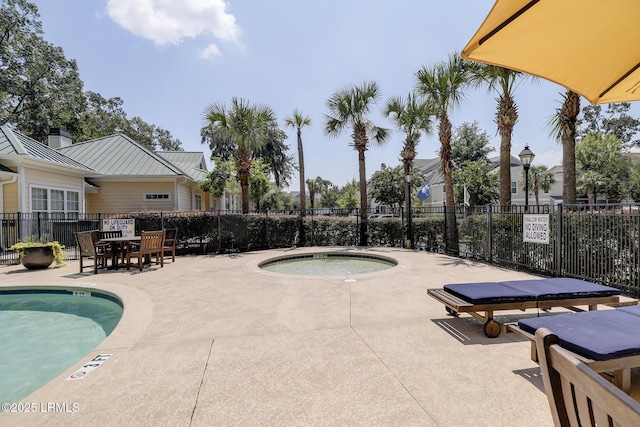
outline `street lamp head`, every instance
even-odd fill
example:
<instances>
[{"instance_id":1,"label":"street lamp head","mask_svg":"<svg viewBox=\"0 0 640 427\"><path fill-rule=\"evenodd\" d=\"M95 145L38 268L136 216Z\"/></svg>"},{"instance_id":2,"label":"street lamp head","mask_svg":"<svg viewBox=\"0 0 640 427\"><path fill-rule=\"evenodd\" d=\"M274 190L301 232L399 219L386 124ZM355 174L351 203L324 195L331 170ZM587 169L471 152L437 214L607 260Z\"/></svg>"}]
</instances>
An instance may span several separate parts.
<instances>
[{"instance_id":1,"label":"street lamp head","mask_svg":"<svg viewBox=\"0 0 640 427\"><path fill-rule=\"evenodd\" d=\"M529 149L528 145L525 145L525 147L521 152L519 155L522 165L525 169L529 168L535 156L535 154Z\"/></svg>"},{"instance_id":2,"label":"street lamp head","mask_svg":"<svg viewBox=\"0 0 640 427\"><path fill-rule=\"evenodd\" d=\"M407 183L411 183L412 177L412 176L411 172L408 172L405 176L405 180Z\"/></svg>"}]
</instances>

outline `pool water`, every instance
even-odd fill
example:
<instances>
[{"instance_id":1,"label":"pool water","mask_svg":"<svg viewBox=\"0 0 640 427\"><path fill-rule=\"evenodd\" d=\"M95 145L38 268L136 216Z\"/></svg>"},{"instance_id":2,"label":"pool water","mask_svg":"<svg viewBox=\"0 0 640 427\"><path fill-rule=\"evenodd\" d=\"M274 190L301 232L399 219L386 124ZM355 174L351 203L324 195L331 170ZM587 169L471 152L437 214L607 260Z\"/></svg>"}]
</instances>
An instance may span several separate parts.
<instances>
[{"instance_id":1,"label":"pool water","mask_svg":"<svg viewBox=\"0 0 640 427\"><path fill-rule=\"evenodd\" d=\"M320 254L305 254L287 257L275 258L264 262L259 265L260 268L272 272L291 274L319 276L332 275L351 275L382 271L398 264L394 260L384 257L370 256L351 254L344 254L322 253Z\"/></svg>"},{"instance_id":2,"label":"pool water","mask_svg":"<svg viewBox=\"0 0 640 427\"><path fill-rule=\"evenodd\" d=\"M108 296L84 293L74 295L73 291L0 291L0 402L16 403L56 377L79 361L90 352L110 334L116 326L122 314L122 305L116 300Z\"/></svg>"}]
</instances>

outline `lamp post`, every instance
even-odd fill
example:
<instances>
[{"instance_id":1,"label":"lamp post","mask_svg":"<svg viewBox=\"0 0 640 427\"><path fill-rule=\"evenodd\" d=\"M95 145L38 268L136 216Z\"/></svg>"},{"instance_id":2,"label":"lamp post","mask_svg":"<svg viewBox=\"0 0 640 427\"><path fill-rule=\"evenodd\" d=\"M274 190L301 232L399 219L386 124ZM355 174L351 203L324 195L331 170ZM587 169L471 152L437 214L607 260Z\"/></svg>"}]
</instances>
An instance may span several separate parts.
<instances>
[{"instance_id":1,"label":"lamp post","mask_svg":"<svg viewBox=\"0 0 640 427\"><path fill-rule=\"evenodd\" d=\"M528 211L528 204L529 182L529 169L534 158L535 154L529 149L528 145L525 145L525 147L519 155L521 162L525 172L525 211Z\"/></svg>"},{"instance_id":2,"label":"lamp post","mask_svg":"<svg viewBox=\"0 0 640 427\"><path fill-rule=\"evenodd\" d=\"M412 249L414 248L413 239L412 213L411 200L411 188L410 188L412 177L410 169L405 176L405 199L407 211L407 240L406 244L407 248Z\"/></svg>"}]
</instances>

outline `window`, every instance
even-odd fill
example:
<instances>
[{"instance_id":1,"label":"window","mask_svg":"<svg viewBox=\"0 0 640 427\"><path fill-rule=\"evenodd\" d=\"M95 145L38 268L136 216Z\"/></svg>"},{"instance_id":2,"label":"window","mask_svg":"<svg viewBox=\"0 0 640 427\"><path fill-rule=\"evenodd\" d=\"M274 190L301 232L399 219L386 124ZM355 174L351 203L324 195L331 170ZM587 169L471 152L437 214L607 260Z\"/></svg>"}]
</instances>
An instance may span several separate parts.
<instances>
[{"instance_id":1,"label":"window","mask_svg":"<svg viewBox=\"0 0 640 427\"><path fill-rule=\"evenodd\" d=\"M517 182L513 182L512 180L511 185L511 194L517 194Z\"/></svg>"},{"instance_id":2,"label":"window","mask_svg":"<svg viewBox=\"0 0 640 427\"><path fill-rule=\"evenodd\" d=\"M58 212L64 212L65 208L64 197L64 191L58 190L50 190L51 200L51 211Z\"/></svg>"},{"instance_id":3,"label":"window","mask_svg":"<svg viewBox=\"0 0 640 427\"><path fill-rule=\"evenodd\" d=\"M144 196L144 200L147 201L167 201L171 200L170 195L169 193L145 193Z\"/></svg>"},{"instance_id":4,"label":"window","mask_svg":"<svg viewBox=\"0 0 640 427\"><path fill-rule=\"evenodd\" d=\"M195 196L195 207L194 205L195 210L202 210L202 196L197 194Z\"/></svg>"},{"instance_id":5,"label":"window","mask_svg":"<svg viewBox=\"0 0 640 427\"><path fill-rule=\"evenodd\" d=\"M31 212L41 212L51 214L52 218L70 219L77 218L80 211L79 192L59 189L55 189L39 187L31 187Z\"/></svg>"},{"instance_id":6,"label":"window","mask_svg":"<svg viewBox=\"0 0 640 427\"><path fill-rule=\"evenodd\" d=\"M32 188L32 211L37 211L44 212L48 211L48 193L47 189L39 188Z\"/></svg>"},{"instance_id":7,"label":"window","mask_svg":"<svg viewBox=\"0 0 640 427\"><path fill-rule=\"evenodd\" d=\"M80 193L74 192L68 192L67 195L67 211L70 212L78 212L80 211L79 194Z\"/></svg>"}]
</instances>

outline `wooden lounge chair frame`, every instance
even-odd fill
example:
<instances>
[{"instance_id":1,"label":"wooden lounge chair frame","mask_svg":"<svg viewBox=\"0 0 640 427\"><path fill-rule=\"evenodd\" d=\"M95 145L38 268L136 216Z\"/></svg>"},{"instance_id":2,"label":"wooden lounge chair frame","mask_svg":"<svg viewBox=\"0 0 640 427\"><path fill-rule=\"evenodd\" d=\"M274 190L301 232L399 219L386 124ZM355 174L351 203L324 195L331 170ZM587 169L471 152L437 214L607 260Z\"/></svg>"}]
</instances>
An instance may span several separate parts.
<instances>
[{"instance_id":1,"label":"wooden lounge chair frame","mask_svg":"<svg viewBox=\"0 0 640 427\"><path fill-rule=\"evenodd\" d=\"M98 270L98 263L105 269L107 265L105 260L112 258L112 254L105 250L106 246L96 244L95 235L97 234L93 231L88 231L84 232L79 232L75 233L75 238L80 254L79 260L80 270L81 274L85 268L90 266L83 266L83 258L92 258L94 262L93 261L94 274L97 274Z\"/></svg>"},{"instance_id":2,"label":"wooden lounge chair frame","mask_svg":"<svg viewBox=\"0 0 640 427\"><path fill-rule=\"evenodd\" d=\"M614 385L610 383L570 352L560 346L558 337L546 328L539 328L536 332L535 337L540 353L540 364L544 385L548 399L555 427L576 426L640 426L640 403L636 401Z\"/></svg>"},{"instance_id":3,"label":"wooden lounge chair frame","mask_svg":"<svg viewBox=\"0 0 640 427\"><path fill-rule=\"evenodd\" d=\"M138 247L127 250L126 259L127 269L130 269L131 263L131 258L137 258L139 270L142 271L145 258L150 260L154 255L156 259L156 265L159 263L162 268L164 265L164 230L159 231L142 231L140 237L140 242Z\"/></svg>"},{"instance_id":4,"label":"wooden lounge chair frame","mask_svg":"<svg viewBox=\"0 0 640 427\"><path fill-rule=\"evenodd\" d=\"M483 331L487 337L494 338L500 334L502 329L502 325L494 319L494 312L505 310L519 310L524 311L528 309L536 309L547 310L556 307L562 307L574 311L585 311L580 306L588 306L588 310L597 310L598 304L604 304L609 305L618 303L619 299L619 295L607 296L596 296L573 298L504 302L494 303L476 304L470 303L448 292L445 289L439 288L437 289L428 289L428 295L445 305L446 310L449 314L456 315L459 313L467 313L483 323Z\"/></svg>"}]
</instances>

